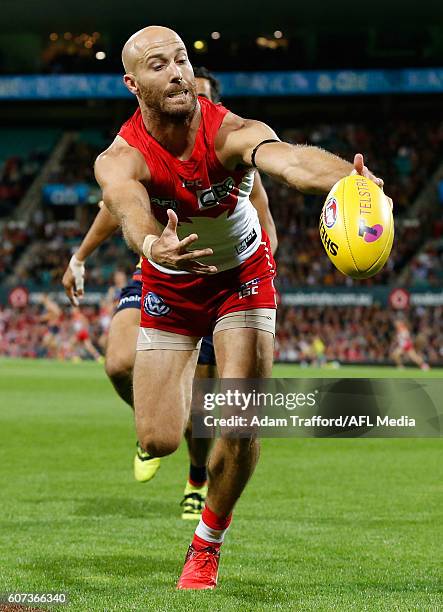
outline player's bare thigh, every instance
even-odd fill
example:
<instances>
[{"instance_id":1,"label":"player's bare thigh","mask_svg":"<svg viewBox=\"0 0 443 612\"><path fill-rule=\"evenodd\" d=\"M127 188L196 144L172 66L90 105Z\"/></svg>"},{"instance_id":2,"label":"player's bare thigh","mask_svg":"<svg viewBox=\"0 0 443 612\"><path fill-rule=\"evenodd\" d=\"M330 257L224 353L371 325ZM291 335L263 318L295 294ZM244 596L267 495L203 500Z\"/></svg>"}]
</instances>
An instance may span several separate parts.
<instances>
[{"instance_id":1,"label":"player's bare thigh","mask_svg":"<svg viewBox=\"0 0 443 612\"><path fill-rule=\"evenodd\" d=\"M143 448L152 455L157 457L167 455L175 451L180 443L188 420L192 393L192 385L198 354L198 349L188 350L154 349L137 351L135 362L133 380L135 419L138 440Z\"/></svg>"},{"instance_id":2,"label":"player's bare thigh","mask_svg":"<svg viewBox=\"0 0 443 612\"><path fill-rule=\"evenodd\" d=\"M262 378L270 377L272 372L274 345L274 336L271 332L253 328L225 329L214 334L214 345L219 375L223 378Z\"/></svg>"},{"instance_id":3,"label":"player's bare thigh","mask_svg":"<svg viewBox=\"0 0 443 612\"><path fill-rule=\"evenodd\" d=\"M125 308L115 314L112 319L109 331L106 352L106 370L108 375L112 377L132 372L134 366L136 350L136 343L139 330L140 320L140 310L136 308Z\"/></svg>"}]
</instances>

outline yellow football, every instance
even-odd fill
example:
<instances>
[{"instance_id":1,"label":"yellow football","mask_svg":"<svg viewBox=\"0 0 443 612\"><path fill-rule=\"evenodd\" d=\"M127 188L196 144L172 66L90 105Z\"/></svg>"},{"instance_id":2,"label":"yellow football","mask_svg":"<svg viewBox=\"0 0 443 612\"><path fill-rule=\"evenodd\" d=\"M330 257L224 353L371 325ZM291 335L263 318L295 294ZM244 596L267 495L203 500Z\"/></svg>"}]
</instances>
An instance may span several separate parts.
<instances>
[{"instance_id":1,"label":"yellow football","mask_svg":"<svg viewBox=\"0 0 443 612\"><path fill-rule=\"evenodd\" d=\"M392 247L394 235L394 224L391 203L380 188L368 178L358 175L349 175L337 182L331 190L327 197L321 213L319 228L321 240L328 256L335 266L344 274L356 279L368 278L380 271L388 259Z\"/></svg>"}]
</instances>

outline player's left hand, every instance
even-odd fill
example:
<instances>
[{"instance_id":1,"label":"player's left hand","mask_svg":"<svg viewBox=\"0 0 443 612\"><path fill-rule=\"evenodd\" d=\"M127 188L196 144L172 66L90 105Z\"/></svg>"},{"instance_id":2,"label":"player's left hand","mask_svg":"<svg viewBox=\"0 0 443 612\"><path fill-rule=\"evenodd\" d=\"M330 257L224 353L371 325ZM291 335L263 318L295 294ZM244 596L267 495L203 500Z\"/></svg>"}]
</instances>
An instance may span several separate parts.
<instances>
[{"instance_id":1,"label":"player's left hand","mask_svg":"<svg viewBox=\"0 0 443 612\"><path fill-rule=\"evenodd\" d=\"M84 294L84 281L85 269L84 262L77 260L74 253L69 264L63 275L62 282L67 296L73 306L79 306L79 298L82 298Z\"/></svg>"},{"instance_id":2,"label":"player's left hand","mask_svg":"<svg viewBox=\"0 0 443 612\"><path fill-rule=\"evenodd\" d=\"M354 156L354 168L351 174L358 174L365 177L370 179L382 189L383 189L384 181L380 178L376 177L367 167L364 163L364 158L362 154L359 153Z\"/></svg>"}]
</instances>

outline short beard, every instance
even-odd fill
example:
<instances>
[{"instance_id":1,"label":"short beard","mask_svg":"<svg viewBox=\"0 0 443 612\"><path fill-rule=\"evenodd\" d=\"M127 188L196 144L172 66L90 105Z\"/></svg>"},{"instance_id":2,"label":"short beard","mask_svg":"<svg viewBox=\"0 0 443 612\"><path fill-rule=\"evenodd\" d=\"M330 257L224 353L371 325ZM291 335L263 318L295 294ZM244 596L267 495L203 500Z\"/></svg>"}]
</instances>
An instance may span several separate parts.
<instances>
[{"instance_id":1,"label":"short beard","mask_svg":"<svg viewBox=\"0 0 443 612\"><path fill-rule=\"evenodd\" d=\"M139 83L139 97L143 104L147 109L153 115L161 122L165 121L175 124L182 124L191 119L194 115L198 99L196 89L193 84L187 87L189 94L191 95L192 101L191 107L181 108L180 107L172 109L165 108L165 99L151 89L146 89L141 85Z\"/></svg>"}]
</instances>

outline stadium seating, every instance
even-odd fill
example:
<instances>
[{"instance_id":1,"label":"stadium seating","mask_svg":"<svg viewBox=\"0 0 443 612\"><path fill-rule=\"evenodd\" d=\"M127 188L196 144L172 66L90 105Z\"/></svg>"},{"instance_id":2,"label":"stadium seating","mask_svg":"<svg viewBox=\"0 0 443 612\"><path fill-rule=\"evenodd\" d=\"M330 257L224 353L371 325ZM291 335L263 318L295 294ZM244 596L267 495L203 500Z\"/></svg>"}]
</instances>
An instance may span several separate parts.
<instances>
[{"instance_id":1,"label":"stadium seating","mask_svg":"<svg viewBox=\"0 0 443 612\"><path fill-rule=\"evenodd\" d=\"M59 290L62 276L72 254L85 232L85 228L75 221L47 223L44 227L43 233L38 240L34 241L32 247L32 259L30 263L17 269L13 277L14 282L29 284L34 287L46 290ZM129 252L121 237L117 236L104 244L88 261L86 282L89 289L106 288L110 285L112 275L116 267L130 274L138 261L136 255Z\"/></svg>"},{"instance_id":2,"label":"stadium seating","mask_svg":"<svg viewBox=\"0 0 443 612\"><path fill-rule=\"evenodd\" d=\"M13 276L13 271L16 263L22 253L29 244L31 240L35 239L35 228L28 228L24 223L10 222L4 225L0 230L0 284L9 275Z\"/></svg>"},{"instance_id":3,"label":"stadium seating","mask_svg":"<svg viewBox=\"0 0 443 612\"><path fill-rule=\"evenodd\" d=\"M397 314L394 310L373 307L281 307L279 311L275 353L277 361L287 362L344 364L349 363L384 364L389 363L394 340L394 320ZM44 309L36 304L20 311L0 306L0 354L15 357L54 357L68 359L76 356L79 352L72 344L73 328L69 309L64 310L55 347L43 341L48 332L47 325L40 320ZM443 356L443 307L421 307L412 309L409 314L409 324L417 346L431 365L441 363ZM101 337L106 331L107 316L103 316L102 307L87 306L81 309L88 318L90 327L89 331L92 341L99 347ZM315 338L320 338L324 346L323 354L316 351Z\"/></svg>"},{"instance_id":4,"label":"stadium seating","mask_svg":"<svg viewBox=\"0 0 443 612\"><path fill-rule=\"evenodd\" d=\"M408 285L412 287L428 288L431 287L441 287L443 279L443 241L441 237L440 239L429 241L413 258L409 264L405 276L405 280Z\"/></svg>"},{"instance_id":5,"label":"stadium seating","mask_svg":"<svg viewBox=\"0 0 443 612\"><path fill-rule=\"evenodd\" d=\"M396 234L392 255L383 271L374 278L363 281L355 281L344 276L335 269L325 254L318 236L318 218L323 198L302 195L264 177L279 237L278 264L278 288L281 293L297 287L365 287L395 284L400 276L410 286L438 286L443 278L443 248L440 239L443 229L437 200L426 213L430 223L423 223L407 215L411 204L441 160L443 151L443 130L438 122L418 125L410 121L393 121L388 129L351 124L310 126L283 131L283 138L295 143L306 142L323 147L348 159L357 151L365 151L368 167L385 179L386 189L395 202ZM296 307L282 306L279 315L275 356L282 361L311 361L317 358L313 349L317 336L326 345L322 359L329 361L382 363L389 359L395 312L374 307ZM60 291L62 275L72 254L96 213L96 206L53 206L43 203L34 223L27 227L9 223L1 229L2 241L0 248L0 282L10 287L19 284L43 291ZM16 313L3 308L0 321L4 331L0 353L18 356L55 356L42 341L46 327L39 323L39 307L34 306L25 313ZM94 183L92 167L96 154L106 146L108 136L96 131L84 131L68 148L61 163L50 176L50 183ZM127 249L120 235L116 235L104 245L87 262L86 290L105 290L111 283L112 274L116 267L130 275L138 258ZM443 359L439 347L443 342L443 329L439 307L412 311L411 327L431 364ZM46 157L30 153L28 168L25 156L10 158L3 165L4 186L11 182L14 174L20 174L18 200ZM86 311L90 321L92 338L97 342L101 334L99 308L95 306ZM69 324L66 320L62 325L60 341L62 356L69 357L70 351L66 340Z\"/></svg>"},{"instance_id":6,"label":"stadium seating","mask_svg":"<svg viewBox=\"0 0 443 612\"><path fill-rule=\"evenodd\" d=\"M0 217L5 217L11 213L17 205L34 179L60 135L59 131L49 129L45 130L33 129L25 130L2 128L0 132Z\"/></svg>"},{"instance_id":7,"label":"stadium seating","mask_svg":"<svg viewBox=\"0 0 443 612\"><path fill-rule=\"evenodd\" d=\"M283 186L266 182L279 238L279 249L278 256L280 289L285 289L292 286L308 285L312 286L392 284L402 269L432 231L432 225L422 223L417 219L415 224L402 222L411 205L429 176L443 159L443 130L441 122L420 124L409 121L399 121L383 127L346 124L339 126L326 125L283 132L284 138L295 143L306 142L323 147L350 160L356 151L365 151L367 165L376 174L384 178L387 192L393 199L395 207L396 233L392 254L385 268L374 278L363 281L354 281L337 272L325 255L317 236L318 216L322 200L318 198L304 197ZM425 216L428 220L439 215L439 211L430 209Z\"/></svg>"},{"instance_id":8,"label":"stadium seating","mask_svg":"<svg viewBox=\"0 0 443 612\"><path fill-rule=\"evenodd\" d=\"M315 286L392 284L403 268L431 233L431 227L426 224L404 225L402 220L426 179L442 158L443 146L443 131L439 123L416 124L410 121L398 121L385 128L349 124L311 126L283 131L282 137L295 143L306 142L323 147L348 159L357 151L365 151L367 163L375 173L384 176L387 192L394 198L396 218L396 237L392 254L385 269L374 278L363 281L354 281L340 274L329 261L318 238L318 217L322 199L299 194L269 180L265 181L279 236L279 290L302 285ZM86 228L84 216L75 231L71 228L66 236L66 229L57 237L54 228L46 230L55 234L47 249L44 240L33 256L31 266L20 272L21 279L48 286L56 285L72 250ZM98 153L105 145L106 137L96 131L84 131L68 149L61 165L51 176L51 182L78 183L93 183L93 161ZM120 248L115 242L102 249L89 265L89 282L98 286L106 285L113 262L118 261L118 266L127 271L133 266L134 258L125 248ZM55 218L55 211L47 206L43 210L48 221ZM89 220L97 210L90 207Z\"/></svg>"},{"instance_id":9,"label":"stadium seating","mask_svg":"<svg viewBox=\"0 0 443 612\"><path fill-rule=\"evenodd\" d=\"M324 344L324 353L323 362L388 364L394 340L394 320L399 315L396 311L375 305L371 307L279 307L278 328L276 340L276 359L282 361L296 361L308 363L321 362L321 357L317 354L314 342L318 336ZM409 309L408 320L417 347L431 364L441 363L443 355L443 307L420 307Z\"/></svg>"}]
</instances>

